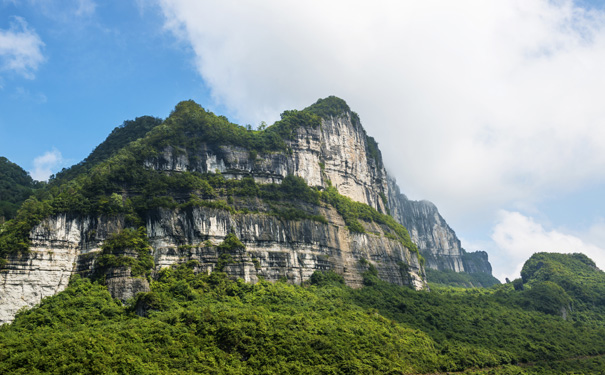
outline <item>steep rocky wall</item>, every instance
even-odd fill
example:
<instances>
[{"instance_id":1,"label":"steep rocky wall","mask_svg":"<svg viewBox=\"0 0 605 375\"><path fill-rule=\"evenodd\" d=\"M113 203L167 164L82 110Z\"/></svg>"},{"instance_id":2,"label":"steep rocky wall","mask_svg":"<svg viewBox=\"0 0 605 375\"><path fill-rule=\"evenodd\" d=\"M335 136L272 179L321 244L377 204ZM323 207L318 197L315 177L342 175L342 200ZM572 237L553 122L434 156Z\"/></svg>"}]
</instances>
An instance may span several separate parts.
<instances>
[{"instance_id":1,"label":"steep rocky wall","mask_svg":"<svg viewBox=\"0 0 605 375\"><path fill-rule=\"evenodd\" d=\"M492 269L485 252L468 253L461 246L460 242L455 233L445 221L434 204L428 201L412 201L400 192L399 188L394 180L389 178L389 191L388 200L391 213L393 217L408 229L413 242L417 244L421 254L425 259L427 268L439 270L452 270L458 272L483 272L491 274Z\"/></svg>"},{"instance_id":2,"label":"steep rocky wall","mask_svg":"<svg viewBox=\"0 0 605 375\"><path fill-rule=\"evenodd\" d=\"M368 223L368 234L351 233L346 229L340 216L332 209L324 209L323 213L328 219L329 225L308 220L288 221L272 216L259 214L231 215L224 211L196 208L185 212L159 209L156 216L148 223L147 232L153 248L157 266L162 267L175 263L190 260L198 260L205 271L212 271L218 263L219 250L204 241L217 245L232 231L246 246L246 251L230 254L234 261L227 264L228 273L250 282L256 282L260 276L271 282L285 277L289 282L299 284L309 278L314 271L332 269L342 275L348 285L359 288L362 284L362 273L367 269L360 262L363 258L376 266L380 279L401 285L410 284L419 289L424 287L423 272L416 255L397 242L383 236L381 227ZM402 262L409 266L409 274L400 270Z\"/></svg>"},{"instance_id":3,"label":"steep rocky wall","mask_svg":"<svg viewBox=\"0 0 605 375\"><path fill-rule=\"evenodd\" d=\"M350 113L346 113L341 116L323 119L319 128L302 127L297 130L296 137L287 143L292 151L290 155L283 153L273 153L257 155L241 147L221 146L213 148L204 144L196 154L190 154L185 150L166 148L160 157L147 161L147 166L158 170L213 172L218 170L228 178L240 178L250 174L260 183L279 183L286 175L291 174L304 178L310 186L326 187L329 181L342 194L356 201L368 204L382 212L390 211L394 218L408 229L412 239L418 246L429 268L441 270L452 270L458 272L486 272L491 274L491 265L482 254L468 253L461 247L460 241L433 204L427 201L411 201L401 193L395 181L389 177L383 166L368 155L366 135L360 124L354 121ZM381 199L381 195L387 197L388 210Z\"/></svg>"},{"instance_id":4,"label":"steep rocky wall","mask_svg":"<svg viewBox=\"0 0 605 375\"><path fill-rule=\"evenodd\" d=\"M309 186L327 187L328 181L338 189L340 193L356 201L364 203L385 212L385 207L379 195L387 193L386 172L383 166L368 156L366 135L361 126L353 121L349 112L341 116L324 119L318 128L298 127L295 138L286 142L292 153L278 152L263 154L252 153L245 148L232 146L215 146L201 143L195 153L185 150L167 147L160 156L146 161L146 166L157 170L174 171L220 172L227 178L239 178L250 175L259 183L278 183L289 174L304 178Z\"/></svg>"},{"instance_id":5,"label":"steep rocky wall","mask_svg":"<svg viewBox=\"0 0 605 375\"><path fill-rule=\"evenodd\" d=\"M100 251L99 246L109 233L113 233L123 226L123 220L119 217L101 218L83 218L65 215L59 215L58 217L47 219L33 229L30 235L32 245L28 254L17 254L10 257L6 267L0 270L0 324L11 321L18 310L24 307L31 307L40 302L42 298L56 294L66 288L70 277L77 269L78 261L82 254L92 251Z\"/></svg>"},{"instance_id":6,"label":"steep rocky wall","mask_svg":"<svg viewBox=\"0 0 605 375\"><path fill-rule=\"evenodd\" d=\"M249 282L255 282L261 277L273 282L282 278L298 284L308 279L315 270L333 270L343 276L347 284L354 287L362 286L362 273L367 270L362 259L375 266L381 279L400 285L411 285L418 290L425 287L424 272L417 256L399 243L385 237L380 226L367 224L368 234L350 233L335 209L324 208L322 212L329 222L325 224L308 220L290 221L263 214L231 214L227 211L205 208L190 208L185 210L158 209L149 216L146 226L157 270L173 264L194 260L199 262L198 272L212 272L222 263L223 271ZM101 245L111 233L115 233L123 227L122 217L83 217L60 215L45 220L33 229L31 235L33 245L29 254L11 258L6 269L0 271L0 323L11 322L18 309L35 306L42 298L58 293L66 287L70 276L76 272L89 276L95 270L94 255L101 251ZM107 274L107 282L113 296L125 300L140 291L148 290L148 285L140 279L132 278L128 269L116 269ZM217 247L231 231L246 245L245 250L222 251Z\"/></svg>"}]
</instances>

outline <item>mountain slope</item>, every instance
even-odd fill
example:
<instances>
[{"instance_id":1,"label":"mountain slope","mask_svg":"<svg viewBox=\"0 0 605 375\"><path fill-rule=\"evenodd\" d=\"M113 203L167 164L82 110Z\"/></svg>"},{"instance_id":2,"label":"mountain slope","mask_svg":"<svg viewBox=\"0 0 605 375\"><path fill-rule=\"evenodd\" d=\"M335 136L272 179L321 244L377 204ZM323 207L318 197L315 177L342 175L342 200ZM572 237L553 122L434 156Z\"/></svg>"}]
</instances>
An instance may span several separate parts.
<instances>
[{"instance_id":1,"label":"mountain slope","mask_svg":"<svg viewBox=\"0 0 605 375\"><path fill-rule=\"evenodd\" d=\"M599 311L589 308L579 315L574 312L565 319L556 314L545 313L523 303L528 290L516 290L510 283L489 289L435 289L429 293L383 282L376 277L376 270L370 268L364 275L364 288L347 288L342 277L333 272L315 272L303 286L263 282L251 284L231 280L219 271L208 275L196 272L197 263L192 261L163 269L156 278L149 292L140 294L127 305L112 299L104 286L76 276L65 291L43 301L39 307L19 313L13 324L0 327L0 371L7 373L25 372L116 373L316 373L421 374L460 371L472 374L546 374L597 373L604 371L605 327L600 319L584 319ZM545 260L564 265L559 269L572 276L567 280L576 285L584 280L603 277L598 269L577 279L573 275L577 255L558 255ZM540 289L530 297L546 298ZM584 288L589 295L596 283ZM528 279L528 283L539 281L539 277ZM534 258L526 264L531 269Z\"/></svg>"},{"instance_id":2,"label":"mountain slope","mask_svg":"<svg viewBox=\"0 0 605 375\"><path fill-rule=\"evenodd\" d=\"M0 157L0 225L6 220L12 219L16 214L19 207L33 192L38 184L30 177L28 173L16 164L11 162L6 157Z\"/></svg>"}]
</instances>

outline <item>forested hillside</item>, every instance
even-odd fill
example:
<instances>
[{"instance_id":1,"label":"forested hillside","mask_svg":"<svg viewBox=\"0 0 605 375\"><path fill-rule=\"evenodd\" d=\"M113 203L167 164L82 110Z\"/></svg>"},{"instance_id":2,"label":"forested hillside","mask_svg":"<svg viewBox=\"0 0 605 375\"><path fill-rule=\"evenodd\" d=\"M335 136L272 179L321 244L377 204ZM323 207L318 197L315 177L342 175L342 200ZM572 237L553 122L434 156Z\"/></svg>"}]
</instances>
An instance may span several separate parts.
<instances>
[{"instance_id":1,"label":"forested hillside","mask_svg":"<svg viewBox=\"0 0 605 375\"><path fill-rule=\"evenodd\" d=\"M6 220L10 220L15 216L18 209L23 202L32 194L34 189L40 185L30 177L28 173L16 164L11 162L6 157L0 157L0 225Z\"/></svg>"},{"instance_id":2,"label":"forested hillside","mask_svg":"<svg viewBox=\"0 0 605 375\"><path fill-rule=\"evenodd\" d=\"M359 290L346 287L341 277L332 272L317 272L305 286L263 282L253 285L231 280L221 273L194 274L195 262L163 270L155 277L151 292L141 294L124 305L110 296L106 289L96 281L75 277L66 291L44 300L39 307L19 314L13 324L0 327L0 372L5 373L134 373L143 374L216 373L387 374L423 374L465 370L477 374L531 374L600 373L605 370L605 324L597 287L605 282L605 276L584 255L536 254L525 264L523 288L507 284L487 289L435 288L429 293L378 281L371 268L365 275L365 286ZM569 309L564 317L559 308Z\"/></svg>"}]
</instances>

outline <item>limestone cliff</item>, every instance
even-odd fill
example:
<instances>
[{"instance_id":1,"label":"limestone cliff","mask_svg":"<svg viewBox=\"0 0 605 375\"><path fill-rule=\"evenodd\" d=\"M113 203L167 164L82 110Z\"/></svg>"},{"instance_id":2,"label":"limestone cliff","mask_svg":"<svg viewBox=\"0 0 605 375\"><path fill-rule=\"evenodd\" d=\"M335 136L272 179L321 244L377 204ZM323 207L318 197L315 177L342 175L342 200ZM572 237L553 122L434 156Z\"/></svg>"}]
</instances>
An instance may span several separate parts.
<instances>
[{"instance_id":1,"label":"limestone cliff","mask_svg":"<svg viewBox=\"0 0 605 375\"><path fill-rule=\"evenodd\" d=\"M417 201L409 200L405 195L401 193L394 179L389 178L389 194L388 198L391 215L408 229L413 241L417 244L420 252L426 261L426 267L437 270L450 270L458 272L483 272L491 275L492 269L486 252L481 251L469 253L465 251L456 235L440 214L436 206L428 201Z\"/></svg>"},{"instance_id":2,"label":"limestone cliff","mask_svg":"<svg viewBox=\"0 0 605 375\"><path fill-rule=\"evenodd\" d=\"M366 223L367 233L351 233L335 210L327 207L323 211L330 223L320 223L309 220L290 221L262 214L231 214L226 211L207 208L192 208L185 210L158 209L149 216L146 226L156 270L178 263L194 260L198 261L198 272L211 272L219 267L233 277L241 278L248 282L255 282L261 277L270 281L282 279L298 284L309 278L314 271L331 269L343 276L348 285L358 287L362 285L362 273L367 270L366 264L374 264L381 279L401 285L410 285L418 289L425 288L424 272L417 256L397 241L387 238L379 225ZM89 277L95 270L95 256L101 252L101 246L111 233L118 231L125 224L122 217L83 217L60 215L45 220L32 230L32 247L29 255L11 258L6 268L0 274L0 323L10 322L19 308L35 306L43 298L66 288L70 275L77 272ZM108 275L106 282L114 297L126 300L138 292L148 290L147 280L130 277L129 269L112 269ZM234 233L246 247L225 252L217 246L229 233Z\"/></svg>"},{"instance_id":3,"label":"limestone cliff","mask_svg":"<svg viewBox=\"0 0 605 375\"><path fill-rule=\"evenodd\" d=\"M289 174L304 178L308 185L325 188L329 183L338 189L341 194L385 212L386 208L380 196L386 193L388 188L385 170L381 162L377 161L368 154L368 141L364 130L351 112L345 112L338 116L323 118L320 127L299 127L293 137L286 141L288 152L270 152L262 154L253 153L246 148L228 145L217 145L201 142L194 152L170 146L165 147L159 155L145 161L146 167L158 170L174 172L184 171L207 172L219 172L227 178L241 178L245 176L253 176L258 183L278 183Z\"/></svg>"}]
</instances>

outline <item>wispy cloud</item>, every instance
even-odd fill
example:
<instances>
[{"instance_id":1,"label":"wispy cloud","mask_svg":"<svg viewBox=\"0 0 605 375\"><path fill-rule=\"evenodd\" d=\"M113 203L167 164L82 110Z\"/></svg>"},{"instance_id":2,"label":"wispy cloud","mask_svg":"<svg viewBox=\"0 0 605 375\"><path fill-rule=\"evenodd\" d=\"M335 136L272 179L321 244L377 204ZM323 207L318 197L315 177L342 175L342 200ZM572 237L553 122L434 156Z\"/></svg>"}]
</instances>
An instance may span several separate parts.
<instances>
[{"instance_id":1,"label":"wispy cloud","mask_svg":"<svg viewBox=\"0 0 605 375\"><path fill-rule=\"evenodd\" d=\"M9 30L0 30L0 70L5 71L12 71L30 79L34 78L35 73L40 65L46 60L42 52L44 44L37 33L29 27L26 21L20 17L13 17Z\"/></svg>"},{"instance_id":2,"label":"wispy cloud","mask_svg":"<svg viewBox=\"0 0 605 375\"><path fill-rule=\"evenodd\" d=\"M45 16L51 19L62 22L71 22L75 21L74 18L83 18L92 16L96 12L97 5L94 0L28 0L28 3L34 7Z\"/></svg>"},{"instance_id":3,"label":"wispy cloud","mask_svg":"<svg viewBox=\"0 0 605 375\"><path fill-rule=\"evenodd\" d=\"M35 158L33 162L34 168L30 173L33 179L40 181L45 181L63 165L65 161L62 156L61 152L54 148L50 151L47 151L42 155Z\"/></svg>"}]
</instances>

